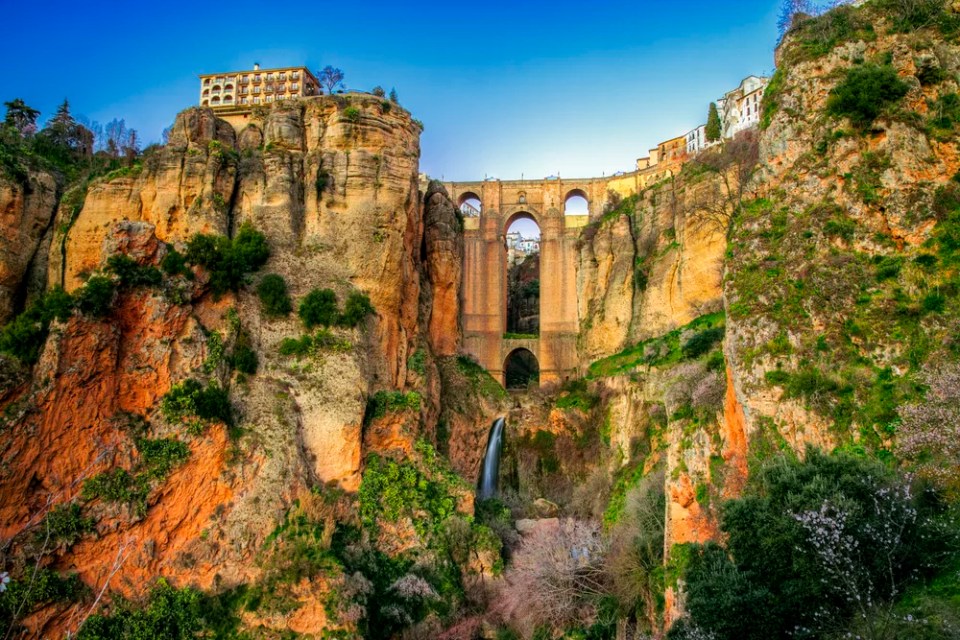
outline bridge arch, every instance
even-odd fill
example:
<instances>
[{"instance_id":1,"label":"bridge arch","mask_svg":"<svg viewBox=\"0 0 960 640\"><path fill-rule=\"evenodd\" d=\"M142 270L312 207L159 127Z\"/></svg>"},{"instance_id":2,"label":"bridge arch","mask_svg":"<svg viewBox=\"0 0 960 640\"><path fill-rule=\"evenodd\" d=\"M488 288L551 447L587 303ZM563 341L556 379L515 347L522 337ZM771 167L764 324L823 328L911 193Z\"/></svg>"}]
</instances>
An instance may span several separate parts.
<instances>
[{"instance_id":1,"label":"bridge arch","mask_svg":"<svg viewBox=\"0 0 960 640\"><path fill-rule=\"evenodd\" d=\"M564 199L564 215L589 215L589 199L587 193L580 189L572 189L566 195Z\"/></svg>"},{"instance_id":2,"label":"bridge arch","mask_svg":"<svg viewBox=\"0 0 960 640\"><path fill-rule=\"evenodd\" d=\"M504 361L503 366L506 389L528 389L531 385L539 387L540 379L540 366L536 355L531 351L525 348L517 348L510 352Z\"/></svg>"},{"instance_id":3,"label":"bridge arch","mask_svg":"<svg viewBox=\"0 0 960 640\"><path fill-rule=\"evenodd\" d=\"M474 192L466 191L459 196L457 205L461 212L467 217L477 217L482 214L483 206L482 200L479 195Z\"/></svg>"},{"instance_id":4,"label":"bridge arch","mask_svg":"<svg viewBox=\"0 0 960 640\"><path fill-rule=\"evenodd\" d=\"M521 220L530 220L535 223L538 229L542 229L542 225L538 215L526 208L523 208L504 218L504 222L500 232L503 235L507 234L512 226L517 222Z\"/></svg>"}]
</instances>

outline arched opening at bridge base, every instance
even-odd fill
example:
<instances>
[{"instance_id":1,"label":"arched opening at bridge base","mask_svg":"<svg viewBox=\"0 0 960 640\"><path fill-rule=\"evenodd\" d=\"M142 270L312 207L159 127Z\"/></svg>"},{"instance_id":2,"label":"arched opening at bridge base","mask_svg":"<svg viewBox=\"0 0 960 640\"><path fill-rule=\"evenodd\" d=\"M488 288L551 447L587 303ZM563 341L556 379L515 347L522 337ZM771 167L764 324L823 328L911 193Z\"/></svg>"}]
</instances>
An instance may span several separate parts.
<instances>
[{"instance_id":1,"label":"arched opening at bridge base","mask_svg":"<svg viewBox=\"0 0 960 640\"><path fill-rule=\"evenodd\" d=\"M506 320L505 333L511 337L536 337L540 333L540 228L533 216L523 211L513 216L506 227L505 239L506 245Z\"/></svg>"},{"instance_id":2,"label":"arched opening at bridge base","mask_svg":"<svg viewBox=\"0 0 960 640\"><path fill-rule=\"evenodd\" d=\"M505 383L506 388L512 390L521 390L539 386L540 374L539 364L534 354L529 350L521 348L513 351L508 355L504 363Z\"/></svg>"}]
</instances>

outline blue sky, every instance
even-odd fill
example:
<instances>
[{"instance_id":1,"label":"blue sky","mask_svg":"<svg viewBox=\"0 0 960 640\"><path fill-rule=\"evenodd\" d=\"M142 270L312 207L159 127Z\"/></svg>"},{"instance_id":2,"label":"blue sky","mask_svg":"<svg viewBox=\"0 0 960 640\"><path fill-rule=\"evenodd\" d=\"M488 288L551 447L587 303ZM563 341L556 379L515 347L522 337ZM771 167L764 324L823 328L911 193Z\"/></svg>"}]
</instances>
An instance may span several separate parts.
<instances>
[{"instance_id":1,"label":"blue sky","mask_svg":"<svg viewBox=\"0 0 960 640\"><path fill-rule=\"evenodd\" d=\"M339 2L168 1L159 3L41 1L37 3L4 3L5 31L0 47L7 63L0 100L21 97L48 117L63 98L68 96L75 112L103 122L121 116L147 140L157 140L179 110L196 103L197 74L246 68L258 60L264 67L303 63L313 70L329 64L345 69L347 88L396 87L401 103L425 123L420 170L448 180L536 178L553 175L585 177L632 169L635 159L660 140L681 134L704 120L708 104L747 75L772 71L778 0L741 0L735 3L692 1L506 2L499 0L469 3Z\"/></svg>"}]
</instances>

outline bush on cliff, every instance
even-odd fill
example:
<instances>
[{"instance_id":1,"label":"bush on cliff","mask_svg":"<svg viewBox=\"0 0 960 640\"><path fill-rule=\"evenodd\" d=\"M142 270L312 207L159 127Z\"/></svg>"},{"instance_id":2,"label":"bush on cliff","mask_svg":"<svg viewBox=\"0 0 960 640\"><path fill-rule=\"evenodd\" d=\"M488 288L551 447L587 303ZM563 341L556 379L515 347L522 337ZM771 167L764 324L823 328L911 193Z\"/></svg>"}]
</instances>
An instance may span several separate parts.
<instances>
[{"instance_id":1,"label":"bush on cliff","mask_svg":"<svg viewBox=\"0 0 960 640\"><path fill-rule=\"evenodd\" d=\"M102 275L92 275L86 282L75 294L75 300L76 308L82 313L97 318L101 318L107 315L111 310L115 296L116 288L114 281L109 277Z\"/></svg>"},{"instance_id":2,"label":"bush on cliff","mask_svg":"<svg viewBox=\"0 0 960 640\"><path fill-rule=\"evenodd\" d=\"M344 312L338 317L338 324L347 327L356 327L369 315L376 313L368 296L361 292L353 292L349 295L345 305Z\"/></svg>"},{"instance_id":3,"label":"bush on cliff","mask_svg":"<svg viewBox=\"0 0 960 640\"><path fill-rule=\"evenodd\" d=\"M73 298L60 287L54 287L35 302L0 331L0 352L6 353L15 357L25 364L32 364L36 362L46 339L50 322L55 318L64 321L69 318L73 311Z\"/></svg>"},{"instance_id":4,"label":"bush on cliff","mask_svg":"<svg viewBox=\"0 0 960 640\"><path fill-rule=\"evenodd\" d=\"M289 315L292 310L292 304L284 278L277 274L266 274L260 281L257 288L257 293L265 313L268 317L284 317Z\"/></svg>"},{"instance_id":5,"label":"bush on cliff","mask_svg":"<svg viewBox=\"0 0 960 640\"><path fill-rule=\"evenodd\" d=\"M900 79L895 69L889 65L879 66L871 63L851 68L842 82L833 89L827 102L827 113L837 117L848 117L855 126L861 129L867 128L890 106L896 103L908 93L909 86Z\"/></svg>"},{"instance_id":6,"label":"bush on cliff","mask_svg":"<svg viewBox=\"0 0 960 640\"><path fill-rule=\"evenodd\" d=\"M314 289L306 295L301 302L298 311L299 316L307 328L311 328L321 325L327 327L335 324L339 316L338 305L336 295L331 289Z\"/></svg>"},{"instance_id":7,"label":"bush on cliff","mask_svg":"<svg viewBox=\"0 0 960 640\"><path fill-rule=\"evenodd\" d=\"M176 422L191 417L196 417L204 421L219 421L229 426L232 425L232 413L229 397L226 391L212 383L205 387L198 381L194 379L189 379L171 388L161 401L161 411L166 419L172 422Z\"/></svg>"},{"instance_id":8,"label":"bush on cliff","mask_svg":"<svg viewBox=\"0 0 960 640\"><path fill-rule=\"evenodd\" d=\"M148 265L141 265L135 260L124 254L114 254L109 257L107 263L107 270L118 278L120 286L126 288L132 288L142 286L156 286L162 283L162 274L156 267Z\"/></svg>"},{"instance_id":9,"label":"bush on cliff","mask_svg":"<svg viewBox=\"0 0 960 640\"><path fill-rule=\"evenodd\" d=\"M727 544L693 547L685 571L689 618L672 631L669 638L685 638L692 627L712 632L718 640L790 637L799 629L806 629L806 637L816 638L843 628L853 617L862 618L903 595L906 585L931 575L950 558L957 539L956 527L939 496L898 476L896 472L873 461L842 454L828 455L809 449L805 461L775 458L750 479L742 498L727 501L721 508L721 527Z\"/></svg>"},{"instance_id":10,"label":"bush on cliff","mask_svg":"<svg viewBox=\"0 0 960 640\"><path fill-rule=\"evenodd\" d=\"M270 252L265 236L248 224L243 224L234 239L223 236L197 234L189 241L186 256L189 263L203 267L210 273L210 286L215 295L221 295L229 291L236 291L247 282L248 274L257 270L264 265L270 256Z\"/></svg>"}]
</instances>

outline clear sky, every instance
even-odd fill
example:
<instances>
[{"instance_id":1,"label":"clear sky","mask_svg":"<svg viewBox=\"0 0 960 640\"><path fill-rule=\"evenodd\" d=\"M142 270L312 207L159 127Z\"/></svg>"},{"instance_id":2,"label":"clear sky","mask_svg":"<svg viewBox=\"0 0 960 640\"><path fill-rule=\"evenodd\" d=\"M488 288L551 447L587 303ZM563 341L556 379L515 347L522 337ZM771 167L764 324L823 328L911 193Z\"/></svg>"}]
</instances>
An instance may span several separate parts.
<instances>
[{"instance_id":1,"label":"clear sky","mask_svg":"<svg viewBox=\"0 0 960 640\"><path fill-rule=\"evenodd\" d=\"M198 90L197 74L248 68L257 60L263 67L302 64L314 70L330 64L344 69L348 88L396 87L401 103L423 122L421 171L448 180L539 178L552 174L584 178L632 168L637 157L661 140L681 134L705 120L709 102L735 86L746 75L772 72L778 0L742 0L732 3L697 0L501 1L451 2L264 1L87 2L42 0L38 2L4 2L4 31L0 46L6 65L0 101L20 97L47 117L66 96L76 112L103 123L120 116L147 141L156 141L180 109L196 103Z\"/></svg>"}]
</instances>

